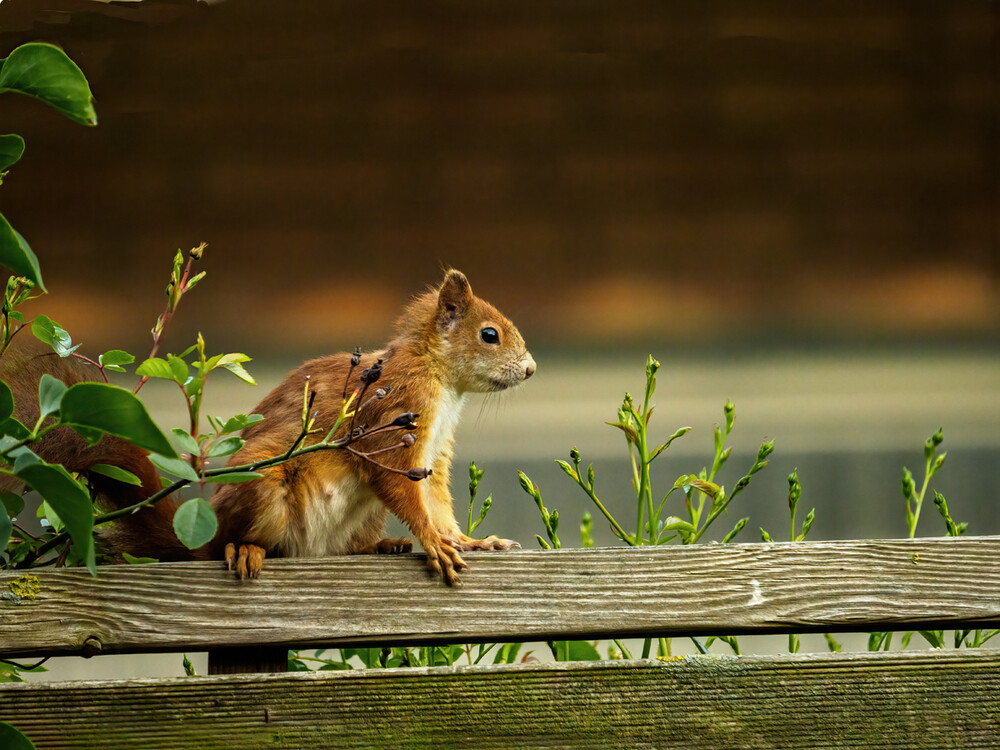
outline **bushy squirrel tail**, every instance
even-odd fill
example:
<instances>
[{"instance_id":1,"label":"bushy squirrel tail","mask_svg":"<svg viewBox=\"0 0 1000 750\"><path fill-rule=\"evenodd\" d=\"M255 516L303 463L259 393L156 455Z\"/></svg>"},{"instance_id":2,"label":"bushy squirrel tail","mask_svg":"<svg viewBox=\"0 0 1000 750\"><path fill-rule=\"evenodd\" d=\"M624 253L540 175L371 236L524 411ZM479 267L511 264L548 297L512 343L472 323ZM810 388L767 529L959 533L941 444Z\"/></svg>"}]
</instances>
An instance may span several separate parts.
<instances>
[{"instance_id":1,"label":"bushy squirrel tail","mask_svg":"<svg viewBox=\"0 0 1000 750\"><path fill-rule=\"evenodd\" d=\"M162 489L160 478L146 451L120 438L108 435L95 445L90 445L69 427L61 427L49 432L41 442L30 447L43 461L62 464L69 472L88 478L93 496L101 507L119 510L136 504ZM26 425L33 426L39 418L38 385L42 375L47 373L69 385L96 380L97 370L79 358L58 356L40 342L23 334L16 338L0 358L0 377L11 388L14 398L14 417ZM192 559L193 553L181 544L173 529L173 518L178 502L172 496L114 521L111 527L101 532L101 540L108 551L120 557L123 552L138 557L152 557L162 561ZM134 474L141 481L139 486L118 481L91 470L95 465L111 465ZM17 491L22 488L12 477L1 477L0 489Z\"/></svg>"}]
</instances>

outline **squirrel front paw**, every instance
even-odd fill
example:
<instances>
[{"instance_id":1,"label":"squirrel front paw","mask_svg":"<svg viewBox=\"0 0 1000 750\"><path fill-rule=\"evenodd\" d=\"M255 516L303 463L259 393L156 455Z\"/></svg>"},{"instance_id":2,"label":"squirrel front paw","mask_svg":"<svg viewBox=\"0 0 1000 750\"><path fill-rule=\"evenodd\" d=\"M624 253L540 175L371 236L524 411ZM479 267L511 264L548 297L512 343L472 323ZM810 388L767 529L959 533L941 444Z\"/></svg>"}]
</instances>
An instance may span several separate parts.
<instances>
[{"instance_id":1,"label":"squirrel front paw","mask_svg":"<svg viewBox=\"0 0 1000 750\"><path fill-rule=\"evenodd\" d=\"M448 544L456 550L465 551L505 551L522 546L517 542L512 540L502 539L495 536L491 536L481 539L474 538L464 535L459 535L456 537L446 537Z\"/></svg>"},{"instance_id":2,"label":"squirrel front paw","mask_svg":"<svg viewBox=\"0 0 1000 750\"><path fill-rule=\"evenodd\" d=\"M248 578L257 578L261 572L266 552L263 548L253 544L239 544L238 553L234 543L228 543L225 548L225 560L228 570L234 571L239 579L244 580Z\"/></svg>"},{"instance_id":3,"label":"squirrel front paw","mask_svg":"<svg viewBox=\"0 0 1000 750\"><path fill-rule=\"evenodd\" d=\"M428 543L423 543L427 559L427 567L434 574L441 577L448 586L461 586L461 581L457 569L467 569L468 565L460 557L457 550L444 538L439 538L440 544Z\"/></svg>"}]
</instances>

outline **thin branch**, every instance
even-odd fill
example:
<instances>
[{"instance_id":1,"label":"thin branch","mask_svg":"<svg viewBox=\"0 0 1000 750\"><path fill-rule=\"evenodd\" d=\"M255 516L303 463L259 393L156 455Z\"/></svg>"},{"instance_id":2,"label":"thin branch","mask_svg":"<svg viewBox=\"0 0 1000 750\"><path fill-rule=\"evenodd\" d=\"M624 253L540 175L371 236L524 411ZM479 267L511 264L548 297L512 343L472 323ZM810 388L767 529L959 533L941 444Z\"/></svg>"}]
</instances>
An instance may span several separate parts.
<instances>
[{"instance_id":1,"label":"thin branch","mask_svg":"<svg viewBox=\"0 0 1000 750\"><path fill-rule=\"evenodd\" d=\"M45 656L35 663L31 665L24 665L18 662L12 660L0 658L0 662L8 664L21 671L30 671L36 669L46 663L52 656Z\"/></svg>"}]
</instances>

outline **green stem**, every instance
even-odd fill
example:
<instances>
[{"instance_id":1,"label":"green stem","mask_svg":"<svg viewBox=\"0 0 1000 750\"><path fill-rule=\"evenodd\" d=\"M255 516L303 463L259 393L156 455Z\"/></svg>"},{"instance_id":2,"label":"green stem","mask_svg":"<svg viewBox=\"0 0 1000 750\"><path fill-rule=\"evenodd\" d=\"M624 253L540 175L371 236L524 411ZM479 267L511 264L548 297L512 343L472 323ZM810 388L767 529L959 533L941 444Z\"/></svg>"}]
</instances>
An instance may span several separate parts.
<instances>
[{"instance_id":1,"label":"green stem","mask_svg":"<svg viewBox=\"0 0 1000 750\"><path fill-rule=\"evenodd\" d=\"M620 639L613 639L613 641L617 646L621 652L624 658L629 660L634 659L630 651L624 644Z\"/></svg>"},{"instance_id":2,"label":"green stem","mask_svg":"<svg viewBox=\"0 0 1000 750\"><path fill-rule=\"evenodd\" d=\"M917 525L924 496L928 487L931 473L932 456L926 460L925 475L920 492L914 496L914 508L912 514L909 519L909 538L914 538Z\"/></svg>"},{"instance_id":3,"label":"green stem","mask_svg":"<svg viewBox=\"0 0 1000 750\"><path fill-rule=\"evenodd\" d=\"M583 483L579 478L578 483L599 509L609 522L616 533L620 538L631 546L637 546L637 542L631 535L627 534L609 511L597 497L593 490ZM471 522L471 508L470 510L470 524Z\"/></svg>"}]
</instances>

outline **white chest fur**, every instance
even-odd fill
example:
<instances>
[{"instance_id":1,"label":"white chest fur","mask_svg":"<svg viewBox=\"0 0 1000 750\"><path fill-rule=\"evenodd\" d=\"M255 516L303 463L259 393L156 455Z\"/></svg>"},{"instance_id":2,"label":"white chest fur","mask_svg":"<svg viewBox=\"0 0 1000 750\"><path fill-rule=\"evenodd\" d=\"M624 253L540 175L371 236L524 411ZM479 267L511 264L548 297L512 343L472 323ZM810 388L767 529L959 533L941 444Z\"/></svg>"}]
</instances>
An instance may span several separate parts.
<instances>
[{"instance_id":1,"label":"white chest fur","mask_svg":"<svg viewBox=\"0 0 1000 750\"><path fill-rule=\"evenodd\" d=\"M441 391L438 410L430 424L428 429L423 438L424 444L420 454L425 465L432 467L445 451L450 448L465 399L465 395L446 388Z\"/></svg>"},{"instance_id":2,"label":"white chest fur","mask_svg":"<svg viewBox=\"0 0 1000 750\"><path fill-rule=\"evenodd\" d=\"M371 520L381 509L382 505L375 495L354 477L344 477L319 488L307 504L303 524L298 528L290 529L285 544L285 555L295 557L312 557L348 554L352 542L361 528Z\"/></svg>"}]
</instances>

